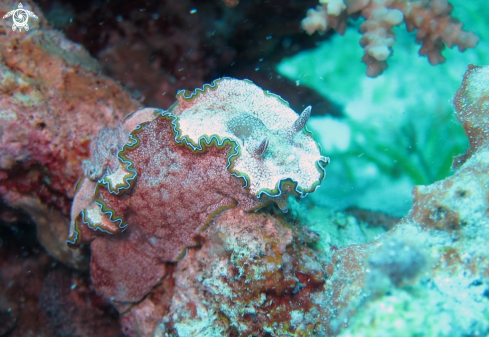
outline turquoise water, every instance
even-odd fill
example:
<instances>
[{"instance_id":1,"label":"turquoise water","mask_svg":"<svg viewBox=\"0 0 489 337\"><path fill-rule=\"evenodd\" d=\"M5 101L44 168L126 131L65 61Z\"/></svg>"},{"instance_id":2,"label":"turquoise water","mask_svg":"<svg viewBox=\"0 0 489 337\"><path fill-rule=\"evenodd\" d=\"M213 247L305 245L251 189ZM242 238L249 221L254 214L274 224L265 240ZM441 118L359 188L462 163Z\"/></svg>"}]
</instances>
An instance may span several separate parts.
<instances>
[{"instance_id":1,"label":"turquoise water","mask_svg":"<svg viewBox=\"0 0 489 337\"><path fill-rule=\"evenodd\" d=\"M453 115L452 98L459 85L468 64L484 65L489 63L489 33L485 18L489 17L489 7L484 1L451 1L454 7L452 15L464 22L464 29L476 32L481 39L476 48L460 53L456 47L442 51L447 62L432 67L426 58L418 55L419 45L415 43L416 32L408 33L403 25L394 28L396 40L392 57L388 59L389 68L378 78L370 78L364 75L366 64L359 62L364 52L358 42L358 29L360 22L352 22L344 36L336 35L330 40L321 43L317 49L302 52L281 62L278 66L279 72L291 79L312 88L341 105L346 118L318 117L310 121L310 126L318 136L325 151L334 158L329 168L329 188L313 196L318 203L341 209L354 205L404 216L411 206L411 190L414 185L425 185L444 178L453 173L450 168L453 156L464 152L468 144L462 129Z\"/></svg>"},{"instance_id":2,"label":"turquoise water","mask_svg":"<svg viewBox=\"0 0 489 337\"><path fill-rule=\"evenodd\" d=\"M207 337L234 336L449 337L489 336L489 188L488 169L489 68L472 68L467 88L459 92L458 116L466 121L464 127L457 118L453 99L470 64L489 66L489 1L452 0L451 19L442 16L450 8L444 0L345 0L349 7L370 3L400 7L411 2L439 12L426 24L434 30L440 25L461 23L480 38L476 46L461 52L455 47L442 50L446 61L433 67L420 52L416 31L408 32L399 11L372 13L398 22L387 41L375 40L372 55L387 56L388 68L375 78L367 76L361 43L364 17L343 14L339 31L307 34L303 19L321 11L316 0L147 0L93 0L87 1L43 0L0 1L0 82L0 337ZM333 12L342 10L343 0L322 0ZM302 130L311 105L313 113L306 124L320 147ZM452 167L453 159L457 156L461 167ZM243 81L215 80L229 76ZM228 83L219 92L217 83ZM71 229L70 248L65 245ZM144 113L131 113L144 106Z\"/></svg>"}]
</instances>

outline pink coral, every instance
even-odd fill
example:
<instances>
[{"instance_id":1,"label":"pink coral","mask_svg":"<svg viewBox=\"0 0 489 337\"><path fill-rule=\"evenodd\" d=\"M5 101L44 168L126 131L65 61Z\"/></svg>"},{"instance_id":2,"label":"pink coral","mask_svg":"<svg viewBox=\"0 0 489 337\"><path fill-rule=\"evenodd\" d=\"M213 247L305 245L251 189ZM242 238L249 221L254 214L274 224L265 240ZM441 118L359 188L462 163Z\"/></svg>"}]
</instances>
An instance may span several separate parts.
<instances>
[{"instance_id":1,"label":"pink coral","mask_svg":"<svg viewBox=\"0 0 489 337\"><path fill-rule=\"evenodd\" d=\"M302 22L302 26L310 35L317 31L321 33L333 27L339 34L344 34L348 17L352 15L360 14L365 20L359 28L363 35L360 41L365 53L362 60L367 66L367 75L373 77L380 75L387 67L386 59L391 55L393 45L395 41L395 35L392 28L399 25L404 21L409 32L417 29L417 42L422 44L419 55L426 55L432 65L443 63L446 59L440 54L446 44L450 48L456 45L460 51L475 47L479 39L474 33L461 30L463 25L451 16L452 6L445 0L423 0L419 1L403 0L358 0L354 1L332 0L322 0L320 5L315 9L308 9L307 16Z\"/></svg>"}]
</instances>

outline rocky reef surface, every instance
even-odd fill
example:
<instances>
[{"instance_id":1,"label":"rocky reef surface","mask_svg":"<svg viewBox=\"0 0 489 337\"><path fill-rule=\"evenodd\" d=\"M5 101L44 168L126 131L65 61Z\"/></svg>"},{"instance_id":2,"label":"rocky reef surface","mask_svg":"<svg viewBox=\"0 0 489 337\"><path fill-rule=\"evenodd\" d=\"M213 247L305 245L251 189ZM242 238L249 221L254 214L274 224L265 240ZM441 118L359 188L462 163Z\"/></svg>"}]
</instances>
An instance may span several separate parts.
<instances>
[{"instance_id":1,"label":"rocky reef surface","mask_svg":"<svg viewBox=\"0 0 489 337\"><path fill-rule=\"evenodd\" d=\"M143 336L148 324L157 324L155 335L186 336L333 336L443 336L485 335L489 331L488 308L488 255L486 247L489 237L487 194L487 164L489 149L486 145L489 90L489 68L469 66L461 87L454 98L457 115L471 141L471 147L465 156L454 161L459 168L452 177L428 186L418 186L413 190L414 205L408 215L387 231L341 213L314 213L296 204L294 215L287 217L270 210L252 214L236 208L217 217L210 228L201 235L202 247L190 249L186 257L179 261L172 273L173 283L172 300L164 305L149 296L121 318L133 336ZM303 222L318 221L321 216L326 216L320 235L309 230ZM345 227L342 238L350 238L350 242L339 241L336 226ZM148 322L148 312L155 312L161 319ZM145 326L140 312L145 308ZM368 237L368 231L377 236L374 240Z\"/></svg>"},{"instance_id":2,"label":"rocky reef surface","mask_svg":"<svg viewBox=\"0 0 489 337\"><path fill-rule=\"evenodd\" d=\"M234 84L253 93L248 96L210 86L191 95L182 92L170 110L144 109L118 84L98 72L99 65L85 50L50 28L36 5L26 0L25 7L39 14L29 34L20 35L3 22L1 28L0 155L0 336L418 336L483 336L489 333L488 195L489 127L489 67L469 66L453 103L471 145L466 154L454 158L455 173L444 180L414 189L412 210L401 220L360 209L336 213L299 199L314 191L323 179L326 162L305 126L310 110L297 115L283 100L244 81ZM11 9L13 1L0 4L0 14ZM207 113L216 112L215 123L205 124ZM202 126L211 128L202 134L193 134Z\"/></svg>"},{"instance_id":3,"label":"rocky reef surface","mask_svg":"<svg viewBox=\"0 0 489 337\"><path fill-rule=\"evenodd\" d=\"M79 268L87 268L84 257L66 248L62 238L67 229L75 184L82 174L81 162L89 156L90 142L104 126L114 125L130 110L136 109L140 104L128 95L122 87L107 77L100 74L100 65L80 46L68 40L62 33L51 29L38 8L32 3L26 3L25 7L40 14L38 20L31 20L31 33L13 32L7 20L2 20L0 24L1 85L0 92L1 107L0 120L0 193L2 201L0 217L7 222L14 222L19 215L14 211L20 209L37 224L39 240L52 256L69 265ZM15 2L6 0L0 4L0 14L8 12Z\"/></svg>"}]
</instances>

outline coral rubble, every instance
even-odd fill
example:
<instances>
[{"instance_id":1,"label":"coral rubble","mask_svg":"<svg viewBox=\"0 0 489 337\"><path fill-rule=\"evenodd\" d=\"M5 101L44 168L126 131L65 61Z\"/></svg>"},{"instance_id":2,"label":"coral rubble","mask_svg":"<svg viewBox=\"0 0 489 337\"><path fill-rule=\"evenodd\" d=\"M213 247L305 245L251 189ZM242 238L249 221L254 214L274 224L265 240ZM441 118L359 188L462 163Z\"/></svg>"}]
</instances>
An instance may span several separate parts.
<instances>
[{"instance_id":1,"label":"coral rubble","mask_svg":"<svg viewBox=\"0 0 489 337\"><path fill-rule=\"evenodd\" d=\"M316 9L309 9L306 17L302 22L302 26L309 35L317 31L323 33L331 28L343 35L347 26L348 17L361 15L365 20L360 27L360 31L363 35L360 41L365 53L362 60L367 66L367 75L373 77L380 75L387 67L386 59L392 54L392 47L395 42L393 27L398 26L404 21L409 31L417 30L416 42L421 43L419 55L426 55L432 65L443 63L445 59L440 52L446 47L458 46L460 51L475 47L479 39L474 33L464 31L461 23L450 15L453 7L447 0L421 0L417 1L407 0L356 0L352 1L334 0L321 0Z\"/></svg>"}]
</instances>

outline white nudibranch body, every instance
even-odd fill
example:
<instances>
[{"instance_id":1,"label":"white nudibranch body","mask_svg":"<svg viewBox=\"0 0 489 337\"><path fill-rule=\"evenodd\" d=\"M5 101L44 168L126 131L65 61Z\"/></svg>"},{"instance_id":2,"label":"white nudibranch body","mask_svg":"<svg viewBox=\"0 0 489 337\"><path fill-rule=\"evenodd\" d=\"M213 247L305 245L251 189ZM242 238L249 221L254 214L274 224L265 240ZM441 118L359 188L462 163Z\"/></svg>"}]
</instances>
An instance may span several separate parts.
<instances>
[{"instance_id":1,"label":"white nudibranch body","mask_svg":"<svg viewBox=\"0 0 489 337\"><path fill-rule=\"evenodd\" d=\"M264 90L247 80L240 80L229 78L222 78L188 96L182 91L177 96L178 102L168 112L178 117L178 127L180 131L180 139L184 138L197 147L201 140L217 137L221 140L228 139L236 142L238 154L232 158L230 171L245 180L247 190L259 198L265 195L272 197L281 196L284 185L289 185L288 190L297 196L302 197L315 190L325 175L324 168L330 159L321 155L319 146L305 126L311 112L311 107L308 107L299 115L290 108L287 102L278 96Z\"/></svg>"}]
</instances>

